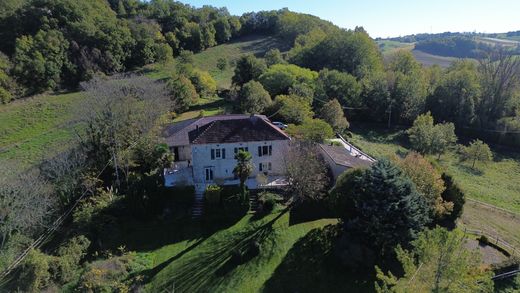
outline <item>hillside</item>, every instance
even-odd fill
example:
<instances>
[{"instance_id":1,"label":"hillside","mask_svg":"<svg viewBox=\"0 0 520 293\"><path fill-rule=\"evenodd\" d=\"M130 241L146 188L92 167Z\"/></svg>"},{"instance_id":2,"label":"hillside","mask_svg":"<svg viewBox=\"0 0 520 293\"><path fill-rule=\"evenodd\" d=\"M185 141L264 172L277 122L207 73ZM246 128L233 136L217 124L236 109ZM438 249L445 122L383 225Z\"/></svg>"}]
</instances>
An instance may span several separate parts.
<instances>
[{"instance_id":1,"label":"hillside","mask_svg":"<svg viewBox=\"0 0 520 293\"><path fill-rule=\"evenodd\" d=\"M81 130L81 126L77 122L82 113L80 107L82 99L87 98L80 92L47 94L19 100L6 105L0 105L0 158L0 162L7 164L11 160L10 165L20 170L32 167L45 159L64 151L77 141L76 132ZM230 43L214 47L194 55L195 65L199 68L208 71L218 83L219 88L230 88L233 72L233 64L241 55L252 54L261 57L271 48L279 48L283 50L284 46L274 37L256 36L249 36ZM201 110L205 110L205 116L224 112L224 105L219 103L220 99L208 100L203 99L189 111L183 113L182 120L198 116ZM171 63L164 65L155 64L138 71L156 80L168 78L174 68L175 64ZM218 70L216 63L219 58L224 58L229 64L225 70ZM210 103L215 103L213 108L205 106Z\"/></svg>"}]
</instances>

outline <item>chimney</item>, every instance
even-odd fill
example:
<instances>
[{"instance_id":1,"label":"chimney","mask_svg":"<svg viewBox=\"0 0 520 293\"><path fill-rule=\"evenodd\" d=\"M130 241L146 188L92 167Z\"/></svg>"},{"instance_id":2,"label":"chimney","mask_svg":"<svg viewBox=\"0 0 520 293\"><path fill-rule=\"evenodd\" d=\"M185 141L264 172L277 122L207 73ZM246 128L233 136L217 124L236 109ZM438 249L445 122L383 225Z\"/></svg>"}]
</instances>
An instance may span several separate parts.
<instances>
[{"instance_id":1,"label":"chimney","mask_svg":"<svg viewBox=\"0 0 520 293\"><path fill-rule=\"evenodd\" d=\"M258 117L254 114L250 114L250 120L254 125L257 121Z\"/></svg>"}]
</instances>

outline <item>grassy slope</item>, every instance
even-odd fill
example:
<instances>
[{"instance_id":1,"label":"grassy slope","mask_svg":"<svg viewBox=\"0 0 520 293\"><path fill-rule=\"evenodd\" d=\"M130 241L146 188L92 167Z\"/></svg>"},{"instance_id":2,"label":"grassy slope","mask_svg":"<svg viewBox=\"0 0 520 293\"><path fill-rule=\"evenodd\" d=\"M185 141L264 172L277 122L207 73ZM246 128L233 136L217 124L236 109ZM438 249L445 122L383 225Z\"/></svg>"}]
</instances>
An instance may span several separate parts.
<instances>
[{"instance_id":1,"label":"grassy slope","mask_svg":"<svg viewBox=\"0 0 520 293\"><path fill-rule=\"evenodd\" d=\"M229 43L210 48L200 53L194 55L195 67L199 68L210 73L217 82L218 87L226 89L230 88L231 84L231 79L233 75L235 61L241 56L247 54L253 54L258 57L262 57L269 50L273 48L277 48L283 51L286 49L276 38L261 36L248 36ZM168 78L170 74L174 69L174 64L166 65L152 65L147 67L148 71L147 75L153 78L159 79ZM227 67L223 70L217 69L217 61L221 58L225 58L228 62Z\"/></svg>"},{"instance_id":2,"label":"grassy slope","mask_svg":"<svg viewBox=\"0 0 520 293\"><path fill-rule=\"evenodd\" d=\"M17 101L7 105L0 106L0 162L11 161L17 165L16 167L25 168L30 166L41 159L57 153L65 148L74 135L74 130L73 128L76 124L74 117L77 110L76 108L82 97L80 93L67 93L69 94L49 95L44 95Z\"/></svg>"},{"instance_id":3,"label":"grassy slope","mask_svg":"<svg viewBox=\"0 0 520 293\"><path fill-rule=\"evenodd\" d=\"M266 291L270 292L287 291L309 291L338 292L347 287L364 292L373 288L372 282L356 282L345 275L332 271L315 257L328 253L327 247L313 236L322 234L318 229L330 224L338 223L336 219L326 219L290 225L288 213L278 211L260 220L252 221L251 215L246 216L230 227L219 231L209 236L194 238L167 245L146 253L146 257L153 259L154 267L149 275L151 279L146 288L148 292L164 292L169 289L181 292L253 292ZM259 255L237 266L233 265L229 262L233 249L247 246L252 239L258 241L261 246Z\"/></svg>"},{"instance_id":4,"label":"grassy slope","mask_svg":"<svg viewBox=\"0 0 520 293\"><path fill-rule=\"evenodd\" d=\"M0 163L13 162L9 164L21 170L28 168L38 163L44 158L49 157L67 149L74 137L74 129L77 113L81 113L77 109L82 97L80 92L65 94L41 95L21 100L5 105L0 105ZM216 59L225 58L229 61L236 60L241 54L252 53L262 57L268 49L280 46L273 37L252 36L227 44L214 47L195 55L196 66L209 71L218 82L220 88L229 88L233 72L233 68L230 64L225 71L221 71L216 68ZM204 116L227 112L230 106L217 99L202 99L190 111L181 115L178 119L186 119L196 117L203 111ZM160 79L167 78L173 68L173 64L167 65L152 65L144 70L145 74L154 79Z\"/></svg>"},{"instance_id":5,"label":"grassy slope","mask_svg":"<svg viewBox=\"0 0 520 293\"><path fill-rule=\"evenodd\" d=\"M469 198L476 199L518 213L517 217L475 204L467 204L462 221L470 227L487 231L493 234L497 234L513 243L520 245L520 184L520 153L500 152L494 149L494 161L486 164L478 166L478 170L474 170L466 163L460 163L457 156L453 151L443 156L438 163L441 168L454 176ZM354 130L352 141L362 149L375 156L391 156L397 154L403 154L407 152L406 136L403 130L388 130L366 125L356 126Z\"/></svg>"}]
</instances>

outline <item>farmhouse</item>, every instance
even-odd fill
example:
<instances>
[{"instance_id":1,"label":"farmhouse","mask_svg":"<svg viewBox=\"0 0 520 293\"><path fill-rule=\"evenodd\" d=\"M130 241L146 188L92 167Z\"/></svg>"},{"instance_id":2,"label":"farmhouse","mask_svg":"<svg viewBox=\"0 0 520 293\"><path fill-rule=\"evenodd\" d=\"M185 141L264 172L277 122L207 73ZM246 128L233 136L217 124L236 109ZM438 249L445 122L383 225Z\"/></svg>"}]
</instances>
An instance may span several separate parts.
<instances>
[{"instance_id":1,"label":"farmhouse","mask_svg":"<svg viewBox=\"0 0 520 293\"><path fill-rule=\"evenodd\" d=\"M289 146L290 137L274 125L263 115L222 115L216 116L197 118L175 123L167 127L164 134L167 143L174 156L174 163L172 167L165 170L165 186L193 185L198 189L202 189L209 184L229 185L238 184L239 181L232 172L237 163L233 156L240 150L251 152L254 171L246 183L249 189L256 189L260 184L256 178L258 174L263 173L269 179L262 184L273 186L285 184L285 169L284 154Z\"/></svg>"}]
</instances>

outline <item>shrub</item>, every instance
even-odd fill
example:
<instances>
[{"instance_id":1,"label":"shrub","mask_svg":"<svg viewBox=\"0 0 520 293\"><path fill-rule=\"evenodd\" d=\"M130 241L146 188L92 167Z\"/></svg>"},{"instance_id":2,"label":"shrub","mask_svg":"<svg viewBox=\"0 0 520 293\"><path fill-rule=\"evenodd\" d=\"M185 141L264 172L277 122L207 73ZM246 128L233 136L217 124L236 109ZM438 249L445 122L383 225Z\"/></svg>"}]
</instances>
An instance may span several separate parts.
<instances>
[{"instance_id":1,"label":"shrub","mask_svg":"<svg viewBox=\"0 0 520 293\"><path fill-rule=\"evenodd\" d=\"M274 207L281 199L279 195L268 192L261 192L259 196L258 200L261 206L261 207L264 212L268 212L272 211Z\"/></svg>"},{"instance_id":2,"label":"shrub","mask_svg":"<svg viewBox=\"0 0 520 293\"><path fill-rule=\"evenodd\" d=\"M481 243L487 245L490 243L488 238L486 237L488 236L482 235L481 235L478 240Z\"/></svg>"},{"instance_id":3,"label":"shrub","mask_svg":"<svg viewBox=\"0 0 520 293\"><path fill-rule=\"evenodd\" d=\"M51 270L56 270L53 274L55 279L63 283L71 281L75 273L78 269L79 264L81 260L86 254L87 250L90 245L89 239L82 235L73 238L68 241L65 245L61 246L58 250L58 256L55 260L55 264Z\"/></svg>"},{"instance_id":4,"label":"shrub","mask_svg":"<svg viewBox=\"0 0 520 293\"><path fill-rule=\"evenodd\" d=\"M207 203L212 205L216 205L220 204L221 200L221 196L222 188L216 185L209 185L206 190L205 193L205 199Z\"/></svg>"},{"instance_id":5,"label":"shrub","mask_svg":"<svg viewBox=\"0 0 520 293\"><path fill-rule=\"evenodd\" d=\"M48 284L50 279L49 266L49 256L36 249L32 249L28 254L22 266L22 272L20 276L20 284L23 284L25 292L38 292Z\"/></svg>"},{"instance_id":6,"label":"shrub","mask_svg":"<svg viewBox=\"0 0 520 293\"><path fill-rule=\"evenodd\" d=\"M85 270L79 279L79 281L76 289L81 292L129 292L129 284L124 281L135 282L135 280L128 280L135 265L135 254L130 253L122 256L110 258L106 260L97 261L87 265Z\"/></svg>"}]
</instances>

